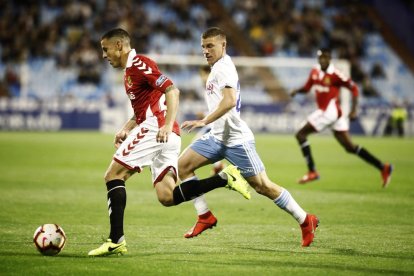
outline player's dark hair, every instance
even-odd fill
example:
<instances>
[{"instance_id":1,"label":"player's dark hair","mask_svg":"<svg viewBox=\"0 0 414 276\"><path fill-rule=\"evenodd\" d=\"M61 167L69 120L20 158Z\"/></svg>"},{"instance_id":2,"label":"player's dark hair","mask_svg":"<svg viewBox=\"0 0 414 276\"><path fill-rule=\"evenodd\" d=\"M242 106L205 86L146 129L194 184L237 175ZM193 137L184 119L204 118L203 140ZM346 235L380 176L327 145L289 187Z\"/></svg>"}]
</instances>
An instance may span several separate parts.
<instances>
[{"instance_id":1,"label":"player's dark hair","mask_svg":"<svg viewBox=\"0 0 414 276\"><path fill-rule=\"evenodd\" d=\"M202 38L205 39L207 38L219 36L225 40L226 40L226 36L225 32L221 29L217 27L210 27L212 28L208 28L202 35Z\"/></svg>"},{"instance_id":2,"label":"player's dark hair","mask_svg":"<svg viewBox=\"0 0 414 276\"><path fill-rule=\"evenodd\" d=\"M332 55L331 54L331 49L329 48L323 47L319 49L318 52L318 56L322 54Z\"/></svg>"},{"instance_id":3,"label":"player's dark hair","mask_svg":"<svg viewBox=\"0 0 414 276\"><path fill-rule=\"evenodd\" d=\"M123 29L119 28L115 28L105 33L101 38L101 40L106 39L110 39L114 37L120 38L129 42L130 40L130 36L128 32Z\"/></svg>"}]
</instances>

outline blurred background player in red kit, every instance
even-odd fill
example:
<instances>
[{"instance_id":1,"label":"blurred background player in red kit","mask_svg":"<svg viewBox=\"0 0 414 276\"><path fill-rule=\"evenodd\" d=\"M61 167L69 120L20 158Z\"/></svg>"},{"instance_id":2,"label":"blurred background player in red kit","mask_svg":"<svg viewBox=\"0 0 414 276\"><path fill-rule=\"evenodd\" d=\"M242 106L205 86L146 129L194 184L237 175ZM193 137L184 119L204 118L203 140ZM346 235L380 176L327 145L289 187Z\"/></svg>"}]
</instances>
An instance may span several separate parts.
<instances>
[{"instance_id":1,"label":"blurred background player in red kit","mask_svg":"<svg viewBox=\"0 0 414 276\"><path fill-rule=\"evenodd\" d=\"M352 104L348 119L353 120L357 118L358 88L354 82L349 78L345 77L342 73L337 70L331 62L331 50L324 48L317 51L319 64L312 69L305 85L291 92L292 98L298 93L307 93L314 87L316 95L316 101L318 109L309 115L305 124L296 134L296 138L300 146L308 167L308 173L303 176L298 182L302 184L319 179L319 175L316 170L311 151L310 144L307 139L308 135L319 132L327 128L331 128L337 141L341 144L348 153L356 154L361 158L381 171L382 181L382 186L385 188L389 184L393 168L391 164L383 163L364 148L362 146L353 144L349 131L349 121L345 114L342 114L339 100L340 88L345 87L351 91L352 95Z\"/></svg>"}]
</instances>

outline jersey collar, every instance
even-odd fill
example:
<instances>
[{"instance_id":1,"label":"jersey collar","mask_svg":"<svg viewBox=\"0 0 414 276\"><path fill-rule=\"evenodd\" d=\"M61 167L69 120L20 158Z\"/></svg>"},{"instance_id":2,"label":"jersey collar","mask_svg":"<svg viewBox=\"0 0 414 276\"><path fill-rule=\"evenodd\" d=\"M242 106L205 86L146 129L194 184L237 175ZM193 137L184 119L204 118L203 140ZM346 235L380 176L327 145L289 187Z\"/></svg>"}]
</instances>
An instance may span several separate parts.
<instances>
[{"instance_id":1,"label":"jersey collar","mask_svg":"<svg viewBox=\"0 0 414 276\"><path fill-rule=\"evenodd\" d=\"M333 74L335 70L335 68L333 64L331 63L330 63L326 71L324 72L328 74ZM320 64L317 64L317 69L320 71L322 71Z\"/></svg>"},{"instance_id":2,"label":"jersey collar","mask_svg":"<svg viewBox=\"0 0 414 276\"><path fill-rule=\"evenodd\" d=\"M131 67L133 62L134 57L136 56L136 52L135 49L131 49L131 50L128 55L127 63L125 69Z\"/></svg>"}]
</instances>

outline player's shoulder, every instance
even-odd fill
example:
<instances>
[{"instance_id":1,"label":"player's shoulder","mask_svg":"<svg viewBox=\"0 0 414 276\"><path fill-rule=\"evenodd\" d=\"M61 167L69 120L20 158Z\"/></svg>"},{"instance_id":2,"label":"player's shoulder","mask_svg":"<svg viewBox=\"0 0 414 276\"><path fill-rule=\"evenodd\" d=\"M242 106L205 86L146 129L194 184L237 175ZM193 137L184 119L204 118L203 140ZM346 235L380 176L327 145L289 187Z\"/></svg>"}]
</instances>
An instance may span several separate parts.
<instances>
[{"instance_id":1,"label":"player's shoulder","mask_svg":"<svg viewBox=\"0 0 414 276\"><path fill-rule=\"evenodd\" d=\"M318 73L322 70L321 69L319 65L317 64L315 65L313 65L310 72L311 74Z\"/></svg>"},{"instance_id":2,"label":"player's shoulder","mask_svg":"<svg viewBox=\"0 0 414 276\"><path fill-rule=\"evenodd\" d=\"M334 75L343 81L346 81L350 78L348 77L340 70L336 68L335 67L332 73L332 75Z\"/></svg>"},{"instance_id":3,"label":"player's shoulder","mask_svg":"<svg viewBox=\"0 0 414 276\"><path fill-rule=\"evenodd\" d=\"M233 62L230 57L231 56L226 55L215 63L212 67L211 71L213 74L222 73L227 74L231 74L232 72L236 72L236 68Z\"/></svg>"},{"instance_id":4,"label":"player's shoulder","mask_svg":"<svg viewBox=\"0 0 414 276\"><path fill-rule=\"evenodd\" d=\"M156 65L156 62L154 60L147 56L142 54L136 54L133 60L136 62L134 63L140 63L140 61L145 63L149 65Z\"/></svg>"},{"instance_id":5,"label":"player's shoulder","mask_svg":"<svg viewBox=\"0 0 414 276\"><path fill-rule=\"evenodd\" d=\"M311 78L311 79L315 80L319 78L318 77L321 70L320 67L321 66L315 65L311 68L309 75Z\"/></svg>"},{"instance_id":6,"label":"player's shoulder","mask_svg":"<svg viewBox=\"0 0 414 276\"><path fill-rule=\"evenodd\" d=\"M133 58L131 63L127 71L131 74L137 74L150 75L155 71L153 70L157 71L158 69L156 62L150 58L144 55L140 54L136 54Z\"/></svg>"}]
</instances>

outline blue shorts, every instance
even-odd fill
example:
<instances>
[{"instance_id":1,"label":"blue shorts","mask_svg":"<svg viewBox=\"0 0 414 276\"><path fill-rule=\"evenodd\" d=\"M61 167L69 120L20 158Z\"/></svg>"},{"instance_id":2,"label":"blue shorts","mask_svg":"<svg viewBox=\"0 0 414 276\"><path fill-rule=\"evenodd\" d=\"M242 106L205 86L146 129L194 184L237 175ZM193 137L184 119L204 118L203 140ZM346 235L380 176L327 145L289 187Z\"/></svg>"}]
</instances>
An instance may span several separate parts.
<instances>
[{"instance_id":1,"label":"blue shorts","mask_svg":"<svg viewBox=\"0 0 414 276\"><path fill-rule=\"evenodd\" d=\"M207 133L193 143L190 147L196 152L210 160L213 163L225 159L229 161L232 164L238 167L243 177L248 177L257 175L265 169L264 165L256 151L255 142L253 141L246 142L238 145L229 147L224 145L218 140L208 133Z\"/></svg>"}]
</instances>

